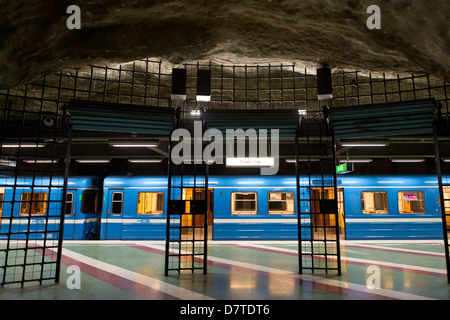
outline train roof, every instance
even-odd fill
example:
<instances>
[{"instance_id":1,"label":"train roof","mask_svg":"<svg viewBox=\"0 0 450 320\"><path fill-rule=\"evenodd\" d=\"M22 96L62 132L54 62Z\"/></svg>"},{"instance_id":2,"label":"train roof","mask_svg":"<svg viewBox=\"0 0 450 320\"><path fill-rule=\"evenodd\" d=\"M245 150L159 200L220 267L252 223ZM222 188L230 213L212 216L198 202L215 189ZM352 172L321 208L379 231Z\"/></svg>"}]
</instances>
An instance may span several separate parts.
<instances>
[{"instance_id":1,"label":"train roof","mask_svg":"<svg viewBox=\"0 0 450 320\"><path fill-rule=\"evenodd\" d=\"M425 187L430 186L436 187L438 183L436 175L415 175L399 176L389 175L385 176L367 175L342 175L337 177L337 183L338 187L343 187L370 186L374 187L379 186L421 186ZM219 187L296 187L296 182L295 176L291 175L273 176L241 176L231 175L215 176L209 176L208 184L210 188ZM167 176L110 176L105 178L104 183L104 187L112 188L129 187L167 187ZM331 176L323 178L325 183L322 182L322 177L318 176L300 176L300 186L317 185L317 186L326 185L333 185L332 181L333 177Z\"/></svg>"}]
</instances>

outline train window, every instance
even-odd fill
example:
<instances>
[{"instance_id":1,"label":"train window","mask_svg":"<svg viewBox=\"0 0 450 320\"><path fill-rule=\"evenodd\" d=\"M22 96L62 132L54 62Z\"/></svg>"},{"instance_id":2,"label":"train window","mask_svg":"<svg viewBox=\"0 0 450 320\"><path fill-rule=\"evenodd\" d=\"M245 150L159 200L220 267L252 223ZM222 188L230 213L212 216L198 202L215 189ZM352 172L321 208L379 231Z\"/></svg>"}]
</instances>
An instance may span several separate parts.
<instances>
[{"instance_id":1,"label":"train window","mask_svg":"<svg viewBox=\"0 0 450 320\"><path fill-rule=\"evenodd\" d=\"M164 210L164 192L139 192L138 195L137 214L144 215L152 214L155 215L162 214Z\"/></svg>"},{"instance_id":2,"label":"train window","mask_svg":"<svg viewBox=\"0 0 450 320\"><path fill-rule=\"evenodd\" d=\"M84 190L82 194L81 212L86 214L89 213L95 213L97 210L97 206L98 192L95 190Z\"/></svg>"},{"instance_id":3,"label":"train window","mask_svg":"<svg viewBox=\"0 0 450 320\"><path fill-rule=\"evenodd\" d=\"M21 195L21 202L19 211L21 215L27 215L31 214L33 216L38 216L46 214L47 202L47 192L23 192Z\"/></svg>"},{"instance_id":4,"label":"train window","mask_svg":"<svg viewBox=\"0 0 450 320\"><path fill-rule=\"evenodd\" d=\"M66 194L66 198L65 215L67 216L71 215L73 211L73 204L74 196L73 192L69 192Z\"/></svg>"},{"instance_id":5,"label":"train window","mask_svg":"<svg viewBox=\"0 0 450 320\"><path fill-rule=\"evenodd\" d=\"M422 191L399 191L398 194L398 201L399 213L425 213L424 195Z\"/></svg>"},{"instance_id":6,"label":"train window","mask_svg":"<svg viewBox=\"0 0 450 320\"><path fill-rule=\"evenodd\" d=\"M294 214L294 192L268 192L268 214Z\"/></svg>"},{"instance_id":7,"label":"train window","mask_svg":"<svg viewBox=\"0 0 450 320\"><path fill-rule=\"evenodd\" d=\"M384 214L388 213L388 201L387 192L383 191L372 191L368 192L361 192L361 203L362 213L367 214Z\"/></svg>"},{"instance_id":8,"label":"train window","mask_svg":"<svg viewBox=\"0 0 450 320\"><path fill-rule=\"evenodd\" d=\"M232 214L257 214L257 192L232 192L232 201L231 208Z\"/></svg>"},{"instance_id":9,"label":"train window","mask_svg":"<svg viewBox=\"0 0 450 320\"><path fill-rule=\"evenodd\" d=\"M123 210L123 192L113 192L112 196L111 211L112 214L122 214Z\"/></svg>"}]
</instances>

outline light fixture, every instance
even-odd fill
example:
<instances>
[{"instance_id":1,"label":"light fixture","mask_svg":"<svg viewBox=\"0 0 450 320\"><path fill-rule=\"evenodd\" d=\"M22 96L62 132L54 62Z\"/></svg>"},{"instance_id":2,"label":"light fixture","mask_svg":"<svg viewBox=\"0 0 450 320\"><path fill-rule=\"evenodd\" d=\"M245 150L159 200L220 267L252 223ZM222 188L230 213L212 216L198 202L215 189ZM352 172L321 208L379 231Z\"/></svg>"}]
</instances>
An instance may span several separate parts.
<instances>
[{"instance_id":1,"label":"light fixture","mask_svg":"<svg viewBox=\"0 0 450 320\"><path fill-rule=\"evenodd\" d=\"M392 157L391 162L396 163L418 163L423 162L426 160L424 159L418 159L410 158L412 159L404 158L406 159L400 158L393 158Z\"/></svg>"},{"instance_id":2,"label":"light fixture","mask_svg":"<svg viewBox=\"0 0 450 320\"><path fill-rule=\"evenodd\" d=\"M127 160L131 163L158 163L162 162L163 159L161 158L157 158L153 159L129 159Z\"/></svg>"},{"instance_id":3,"label":"light fixture","mask_svg":"<svg viewBox=\"0 0 450 320\"><path fill-rule=\"evenodd\" d=\"M174 68L172 70L172 88L171 99L174 100L186 100L186 80L187 76L186 73L186 69Z\"/></svg>"},{"instance_id":4,"label":"light fixture","mask_svg":"<svg viewBox=\"0 0 450 320\"><path fill-rule=\"evenodd\" d=\"M114 147L133 148L137 148L142 147L142 148L146 147L150 148L159 146L158 145L158 142L154 142L150 141L146 142L130 141L126 141L120 142L116 141L118 142L110 142L110 146Z\"/></svg>"},{"instance_id":5,"label":"light fixture","mask_svg":"<svg viewBox=\"0 0 450 320\"><path fill-rule=\"evenodd\" d=\"M298 109L298 114L301 115L306 115L307 113L308 112L304 109Z\"/></svg>"},{"instance_id":6,"label":"light fixture","mask_svg":"<svg viewBox=\"0 0 450 320\"><path fill-rule=\"evenodd\" d=\"M206 102L210 101L211 95L211 71L209 70L198 70L197 73L197 87L196 100L199 101L206 101Z\"/></svg>"},{"instance_id":7,"label":"light fixture","mask_svg":"<svg viewBox=\"0 0 450 320\"><path fill-rule=\"evenodd\" d=\"M14 160L4 159L0 159L0 166L15 167L17 166L17 162Z\"/></svg>"},{"instance_id":8,"label":"light fixture","mask_svg":"<svg viewBox=\"0 0 450 320\"><path fill-rule=\"evenodd\" d=\"M45 164L56 163L59 161L56 159L41 159L37 160L31 159L26 159L22 161L25 163L27 163L32 164L30 163L39 164Z\"/></svg>"},{"instance_id":9,"label":"light fixture","mask_svg":"<svg viewBox=\"0 0 450 320\"><path fill-rule=\"evenodd\" d=\"M198 110L191 110L190 114L193 116L197 116L197 117L201 115L201 111L197 109Z\"/></svg>"},{"instance_id":10,"label":"light fixture","mask_svg":"<svg viewBox=\"0 0 450 320\"><path fill-rule=\"evenodd\" d=\"M46 145L42 143L5 143L1 145L4 148L30 148L43 147Z\"/></svg>"},{"instance_id":11,"label":"light fixture","mask_svg":"<svg viewBox=\"0 0 450 320\"><path fill-rule=\"evenodd\" d=\"M348 140L350 141L340 141L341 146L346 147L384 147L388 145L388 143L387 141L379 140L368 140L352 141Z\"/></svg>"},{"instance_id":12,"label":"light fixture","mask_svg":"<svg viewBox=\"0 0 450 320\"><path fill-rule=\"evenodd\" d=\"M343 159L339 161L342 163L369 163L373 161L373 159Z\"/></svg>"},{"instance_id":13,"label":"light fixture","mask_svg":"<svg viewBox=\"0 0 450 320\"><path fill-rule=\"evenodd\" d=\"M331 99L333 98L332 91L332 86L331 69L327 67L317 69L317 90L318 100L324 100Z\"/></svg>"},{"instance_id":14,"label":"light fixture","mask_svg":"<svg viewBox=\"0 0 450 320\"><path fill-rule=\"evenodd\" d=\"M312 157L308 159L307 157L302 157L297 161L301 162L305 162L310 161L310 162L315 161L320 161L320 159L318 158L314 158ZM295 158L285 158L285 162L290 163L295 163Z\"/></svg>"},{"instance_id":15,"label":"light fixture","mask_svg":"<svg viewBox=\"0 0 450 320\"><path fill-rule=\"evenodd\" d=\"M77 159L76 161L79 163L109 163L110 161L110 159Z\"/></svg>"}]
</instances>

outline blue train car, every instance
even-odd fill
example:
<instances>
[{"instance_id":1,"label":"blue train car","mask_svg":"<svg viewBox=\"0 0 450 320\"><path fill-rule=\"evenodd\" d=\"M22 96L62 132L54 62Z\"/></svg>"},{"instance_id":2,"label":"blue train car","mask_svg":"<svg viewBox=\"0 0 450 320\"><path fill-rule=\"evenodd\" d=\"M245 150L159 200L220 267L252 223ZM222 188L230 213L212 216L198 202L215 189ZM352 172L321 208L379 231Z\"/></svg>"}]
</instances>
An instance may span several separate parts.
<instances>
[{"instance_id":1,"label":"blue train car","mask_svg":"<svg viewBox=\"0 0 450 320\"><path fill-rule=\"evenodd\" d=\"M116 239L127 240L136 239L140 240L159 239L165 239L166 227L166 207L167 177L163 176L162 177L154 176L150 177L144 176L128 177L112 176L104 179L104 196L105 202L102 213L101 220L101 239Z\"/></svg>"},{"instance_id":2,"label":"blue train car","mask_svg":"<svg viewBox=\"0 0 450 320\"><path fill-rule=\"evenodd\" d=\"M441 213L440 209L437 176L342 176L340 179L344 190L345 226L346 239L442 239L443 237Z\"/></svg>"},{"instance_id":3,"label":"blue train car","mask_svg":"<svg viewBox=\"0 0 450 320\"><path fill-rule=\"evenodd\" d=\"M442 225L438 194L437 178L433 176L348 176L338 176L337 184L338 196L338 218L342 236L346 239L442 239ZM217 240L248 239L289 239L294 240L298 238L297 221L296 181L294 176L210 176L208 195L210 202L208 210L209 238ZM101 224L101 239L165 239L167 188L167 176L149 176L127 177L114 176L104 179L104 198L106 202L103 208ZM330 226L336 223L334 216L318 214L318 199L334 199L334 187L318 188L323 183L313 178L300 177L300 206L302 225L309 224L309 214L313 213L314 225L322 225L325 219ZM180 196L187 200L195 196L187 187Z\"/></svg>"},{"instance_id":4,"label":"blue train car","mask_svg":"<svg viewBox=\"0 0 450 320\"><path fill-rule=\"evenodd\" d=\"M209 187L213 189L214 201L213 239L223 240L238 239L297 239L298 235L297 226L297 215L295 195L296 191L296 182L294 177L280 176L224 176L220 177L211 177ZM307 199L309 195L308 191L304 191L303 198ZM309 212L308 207L301 212Z\"/></svg>"},{"instance_id":5,"label":"blue train car","mask_svg":"<svg viewBox=\"0 0 450 320\"><path fill-rule=\"evenodd\" d=\"M0 211L1 215L0 224L2 238L6 238L6 234L11 233L11 239L26 239L25 232L29 232L28 239L41 240L45 237L49 239L57 239L59 235L59 228L61 213L61 207L62 189L64 181L64 177L53 177L50 184L50 177L18 177L16 182L14 177L0 177L0 197L2 198ZM65 209L64 240L81 240L98 238L100 225L99 218L102 190L101 185L101 179L93 177L76 177L68 179L67 205ZM11 211L13 216L11 224Z\"/></svg>"},{"instance_id":6,"label":"blue train car","mask_svg":"<svg viewBox=\"0 0 450 320\"><path fill-rule=\"evenodd\" d=\"M208 209L210 238L217 239L297 239L297 217L295 201L295 180L291 177L266 177L255 180L255 177L228 176L211 176L209 180L209 187L208 196L210 200L210 205ZM133 239L146 240L164 240L166 234L167 176L138 176L134 177L112 176L104 179L105 205L104 203L101 222L101 239L129 240ZM188 199L199 196L204 198L205 195L193 195L193 189L185 188L179 198ZM309 194L305 188L302 197L308 200Z\"/></svg>"},{"instance_id":7,"label":"blue train car","mask_svg":"<svg viewBox=\"0 0 450 320\"><path fill-rule=\"evenodd\" d=\"M100 222L103 200L103 192L102 179L97 177L71 177L68 181L67 195L65 212L64 235L64 240L80 240L99 239L100 235Z\"/></svg>"}]
</instances>

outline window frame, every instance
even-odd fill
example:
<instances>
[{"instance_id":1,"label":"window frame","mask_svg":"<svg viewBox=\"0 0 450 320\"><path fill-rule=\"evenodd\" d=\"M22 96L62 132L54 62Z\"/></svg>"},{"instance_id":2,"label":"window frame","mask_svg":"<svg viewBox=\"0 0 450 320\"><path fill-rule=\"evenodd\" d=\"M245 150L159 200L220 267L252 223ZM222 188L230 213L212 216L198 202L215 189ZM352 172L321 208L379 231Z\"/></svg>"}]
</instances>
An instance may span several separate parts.
<instances>
[{"instance_id":1,"label":"window frame","mask_svg":"<svg viewBox=\"0 0 450 320\"><path fill-rule=\"evenodd\" d=\"M401 190L397 192L397 202L398 210L399 214L424 214L426 213L425 202L425 193L421 190L407 190L401 191ZM423 212L400 212L400 201L421 201L423 205ZM407 192L418 192L422 195L422 199L420 200L409 200L399 199L399 194L401 193L405 193Z\"/></svg>"},{"instance_id":2,"label":"window frame","mask_svg":"<svg viewBox=\"0 0 450 320\"><path fill-rule=\"evenodd\" d=\"M118 216L123 214L124 202L124 192L122 191L113 191L111 195L110 212L112 215L116 215ZM121 208L120 213L113 212L114 204L114 203L118 203L119 201L121 204ZM114 200L114 195L116 194L121 194L121 199L120 201Z\"/></svg>"},{"instance_id":3,"label":"window frame","mask_svg":"<svg viewBox=\"0 0 450 320\"><path fill-rule=\"evenodd\" d=\"M44 191L40 191L36 192L32 191L27 191L21 193L19 209L19 215L24 216L45 216L47 212L48 193ZM33 213L33 206L37 203L43 203L43 213ZM43 194L45 195L44 200L35 200L34 197L38 196ZM24 200L23 197L25 194L30 195L31 199L29 200ZM27 211L27 213L23 213L23 211L22 207L25 203L26 206L25 211ZM29 213L28 205L32 206L31 207L31 212Z\"/></svg>"},{"instance_id":4,"label":"window frame","mask_svg":"<svg viewBox=\"0 0 450 320\"><path fill-rule=\"evenodd\" d=\"M254 191L233 191L235 192L231 192L231 214L234 215L257 215L258 213L258 192ZM234 195L237 194L255 194L255 200L254 198L255 204L255 209L252 211L237 211L236 212L234 203L236 202ZM243 200L239 200L237 201L241 201Z\"/></svg>"},{"instance_id":5,"label":"window frame","mask_svg":"<svg viewBox=\"0 0 450 320\"><path fill-rule=\"evenodd\" d=\"M0 195L2 195L2 197L0 201L0 217L2 216L3 210L3 206L5 199L5 190L4 188L0 188Z\"/></svg>"},{"instance_id":6,"label":"window frame","mask_svg":"<svg viewBox=\"0 0 450 320\"><path fill-rule=\"evenodd\" d=\"M71 191L66 193L65 214L66 217L73 215L74 203L75 197L74 192ZM68 201L67 197L70 193L72 196L72 200L70 201ZM70 204L71 208L69 213L67 213L67 205Z\"/></svg>"},{"instance_id":7,"label":"window frame","mask_svg":"<svg viewBox=\"0 0 450 320\"><path fill-rule=\"evenodd\" d=\"M84 214L88 214L97 213L99 209L99 205L98 201L99 191L95 189L87 189L82 191L81 199L81 205L80 212ZM85 205L85 193L87 192L93 192L96 194L95 199L95 210L93 211L86 212L84 211Z\"/></svg>"},{"instance_id":8,"label":"window frame","mask_svg":"<svg viewBox=\"0 0 450 320\"><path fill-rule=\"evenodd\" d=\"M291 191L268 191L267 196L267 210L269 215L294 215L295 213L295 192ZM271 210L269 206L270 202L286 202L286 204L292 200L293 208L292 212L289 211ZM284 193L293 195L291 200L270 200L270 194L272 193Z\"/></svg>"},{"instance_id":9,"label":"window frame","mask_svg":"<svg viewBox=\"0 0 450 320\"><path fill-rule=\"evenodd\" d=\"M380 215L389 214L389 199L388 192L383 190L365 190L367 191L362 191L361 190L360 195L361 213L367 215L371 214L374 215ZM365 206L365 204L363 209L363 193L384 193L385 195L385 203L386 207L385 211L387 212L376 212L376 210L375 208L375 212L364 212ZM375 196L374 198L374 204L375 202Z\"/></svg>"},{"instance_id":10,"label":"window frame","mask_svg":"<svg viewBox=\"0 0 450 320\"><path fill-rule=\"evenodd\" d=\"M165 195L163 191L141 191L137 193L136 210L136 214L139 215L147 216L150 215L159 216L164 214ZM139 213L139 202L140 194L142 194L143 193L153 193L159 195L157 194L162 194L162 209L163 210L154 212L148 213ZM158 197L156 197L156 201L158 201ZM157 208L158 206L158 202L156 206Z\"/></svg>"}]
</instances>

